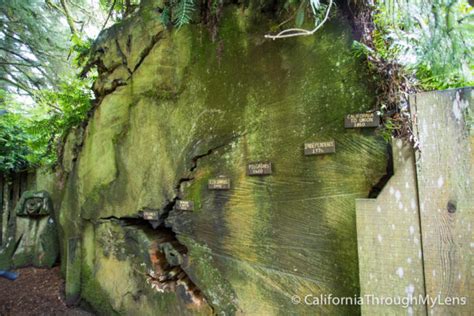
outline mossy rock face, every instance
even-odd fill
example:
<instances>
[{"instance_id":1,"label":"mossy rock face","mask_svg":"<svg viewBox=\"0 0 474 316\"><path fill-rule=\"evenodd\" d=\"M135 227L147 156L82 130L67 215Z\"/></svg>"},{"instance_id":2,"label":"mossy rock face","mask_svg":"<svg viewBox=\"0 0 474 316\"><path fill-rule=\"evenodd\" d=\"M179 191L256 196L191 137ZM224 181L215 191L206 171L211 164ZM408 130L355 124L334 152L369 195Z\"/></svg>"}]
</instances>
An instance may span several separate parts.
<instances>
[{"instance_id":1,"label":"mossy rock face","mask_svg":"<svg viewBox=\"0 0 474 316\"><path fill-rule=\"evenodd\" d=\"M87 235L83 242L82 257L82 298L92 305L98 314L105 315L123 314L128 315L155 315L157 311L169 315L182 315L191 314L179 300L174 293L157 293L145 280L151 268L148 250L154 240L153 229L145 227L123 226L117 220L100 222L94 225L90 224L85 228Z\"/></svg>"},{"instance_id":2,"label":"mossy rock face","mask_svg":"<svg viewBox=\"0 0 474 316\"><path fill-rule=\"evenodd\" d=\"M62 231L72 236L82 235L84 247L82 297L96 307L104 305L94 297L102 297L116 313L127 313L137 305L132 298L124 300L124 293L113 291L117 270L130 277L139 262L121 254L124 241L120 227L117 236L105 241L97 235L113 229L110 218L136 217L140 210L166 211L176 197L194 202L194 211L171 211L165 223L188 249L187 258L181 266L200 289L216 313L228 314L239 313L260 315L313 313L350 314L359 312L356 306L312 306L292 303L291 296L330 294L334 296L353 296L358 294L357 257L355 222L355 199L368 196L370 189L384 175L386 166L386 143L371 130L345 130L343 123L346 114L371 110L375 98L366 69L352 55L350 25L337 15L314 36L277 41L263 40L269 21L258 21L242 8L228 6L225 11L219 31L219 41L212 43L207 29L191 26L170 32L163 29L152 14L140 20L142 12L116 29L110 30L95 46L111 69L101 75L96 87L110 84L109 75L116 80L122 65L132 71L120 78L124 83L105 96L88 125L82 149L69 177L61 212ZM160 294L139 288L145 279L138 274L120 283L141 292L140 305L144 312L169 312L180 301L170 294ZM336 153L323 156L303 156L304 142L336 140ZM264 177L246 176L247 163L256 161L271 161L274 173ZM222 191L208 190L208 180L221 175L231 179L231 189ZM119 55L113 45L127 42L132 44ZM140 252L147 248L146 242L137 241L134 245ZM84 222L103 222L97 227L85 229Z\"/></svg>"},{"instance_id":3,"label":"mossy rock face","mask_svg":"<svg viewBox=\"0 0 474 316\"><path fill-rule=\"evenodd\" d=\"M15 211L17 216L30 217L40 217L53 214L53 207L51 199L48 193L43 191L37 192L25 191L17 204Z\"/></svg>"},{"instance_id":4,"label":"mossy rock face","mask_svg":"<svg viewBox=\"0 0 474 316\"><path fill-rule=\"evenodd\" d=\"M4 247L0 251L0 268L4 269L31 266L49 268L55 264L59 255L59 237L50 195L44 191L25 191L18 202L13 213L8 230L8 240Z\"/></svg>"}]
</instances>

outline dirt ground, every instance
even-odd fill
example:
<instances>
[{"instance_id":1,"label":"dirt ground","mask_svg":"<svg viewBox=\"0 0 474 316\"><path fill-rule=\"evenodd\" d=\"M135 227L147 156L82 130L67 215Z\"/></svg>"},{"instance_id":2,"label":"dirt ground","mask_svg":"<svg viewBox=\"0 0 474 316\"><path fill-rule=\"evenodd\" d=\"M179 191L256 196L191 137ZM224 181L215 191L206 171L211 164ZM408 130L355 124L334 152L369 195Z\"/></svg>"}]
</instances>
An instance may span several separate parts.
<instances>
[{"instance_id":1,"label":"dirt ground","mask_svg":"<svg viewBox=\"0 0 474 316\"><path fill-rule=\"evenodd\" d=\"M56 267L49 269L39 269L30 267L14 270L19 273L19 277L15 281L11 281L4 278L0 277L0 316L33 315L70 315L88 316L94 315L76 307L67 307L64 300L64 281L60 275L60 268Z\"/></svg>"}]
</instances>

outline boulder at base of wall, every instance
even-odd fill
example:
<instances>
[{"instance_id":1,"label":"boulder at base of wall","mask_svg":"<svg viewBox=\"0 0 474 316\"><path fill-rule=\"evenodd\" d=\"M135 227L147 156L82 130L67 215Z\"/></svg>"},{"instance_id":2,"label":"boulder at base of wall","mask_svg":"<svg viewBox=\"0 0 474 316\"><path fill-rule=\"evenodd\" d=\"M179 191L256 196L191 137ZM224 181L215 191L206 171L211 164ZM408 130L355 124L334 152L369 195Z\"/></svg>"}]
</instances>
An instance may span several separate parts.
<instances>
[{"instance_id":1,"label":"boulder at base of wall","mask_svg":"<svg viewBox=\"0 0 474 316\"><path fill-rule=\"evenodd\" d=\"M26 190L23 194L11 216L13 216L11 223L9 226L8 241L3 249L0 250L0 268L15 267L20 267L32 265L36 267L52 267L57 260L59 251L57 227L54 217L52 204L50 196L47 192L43 191L35 192Z\"/></svg>"}]
</instances>

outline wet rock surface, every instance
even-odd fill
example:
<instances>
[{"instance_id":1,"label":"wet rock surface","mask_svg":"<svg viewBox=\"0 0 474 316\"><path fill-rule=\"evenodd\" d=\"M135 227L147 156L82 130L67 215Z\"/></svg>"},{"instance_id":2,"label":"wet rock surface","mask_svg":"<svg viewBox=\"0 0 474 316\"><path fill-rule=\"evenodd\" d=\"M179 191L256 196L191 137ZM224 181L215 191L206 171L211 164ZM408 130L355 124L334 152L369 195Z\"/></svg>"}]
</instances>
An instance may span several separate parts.
<instances>
[{"instance_id":1,"label":"wet rock surface","mask_svg":"<svg viewBox=\"0 0 474 316\"><path fill-rule=\"evenodd\" d=\"M359 312L356 306L315 306L293 305L291 295L315 295L331 293L336 296L352 296L359 292L355 222L355 199L368 196L372 187L385 173L387 160L386 143L371 129L345 130L344 119L347 114L368 111L374 106L374 94L366 70L352 54L350 25L339 14L313 37L284 41L267 41L262 38L270 22L263 17L257 18L241 7L227 6L219 29L220 43L212 42L206 29L195 25L172 31L164 30L155 11L146 6L129 20L105 32L94 47L100 74L95 86L100 101L87 126L74 164L64 162L69 168L60 214L63 240L78 240L71 252L64 242L63 263L72 252L79 263L68 266L72 291L104 313L166 313L195 314L224 313L269 314L314 312L346 314ZM336 152L328 156L304 156L304 142L322 142L335 140ZM272 162L272 173L264 176L247 176L249 162ZM209 190L208 181L221 176L231 181L229 190ZM140 217L144 210L159 213L154 228ZM176 211L177 201L193 202L193 211ZM145 281L151 277L160 281L165 274L168 287L176 291L156 291L166 285ZM166 232L172 235L171 244L183 258L179 258L160 236ZM189 302L206 302L200 308L190 308ZM189 279L189 285L180 287L178 280Z\"/></svg>"}]
</instances>

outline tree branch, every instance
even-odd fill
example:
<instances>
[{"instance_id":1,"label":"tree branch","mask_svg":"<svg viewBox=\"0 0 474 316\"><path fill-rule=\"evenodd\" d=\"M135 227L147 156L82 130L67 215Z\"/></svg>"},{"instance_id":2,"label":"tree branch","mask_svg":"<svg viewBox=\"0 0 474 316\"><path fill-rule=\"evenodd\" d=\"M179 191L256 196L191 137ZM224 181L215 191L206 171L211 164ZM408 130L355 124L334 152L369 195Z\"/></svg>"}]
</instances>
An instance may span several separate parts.
<instances>
[{"instance_id":1,"label":"tree branch","mask_svg":"<svg viewBox=\"0 0 474 316\"><path fill-rule=\"evenodd\" d=\"M48 5L60 13L65 16L67 22L70 29L72 35L74 35L78 36L78 34L77 30L75 26L75 20L70 13L66 3L65 0L60 0L60 2L61 6L59 6L51 1L52 0L45 0Z\"/></svg>"},{"instance_id":2,"label":"tree branch","mask_svg":"<svg viewBox=\"0 0 474 316\"><path fill-rule=\"evenodd\" d=\"M31 65L29 64L15 62L1 61L0 60L0 65L4 65L9 66L9 65L16 66L20 66L31 67Z\"/></svg>"},{"instance_id":3,"label":"tree branch","mask_svg":"<svg viewBox=\"0 0 474 316\"><path fill-rule=\"evenodd\" d=\"M114 0L112 4L107 17L105 21L103 26L102 27L100 32L102 32L102 31L106 26L112 14L114 8L116 4L116 0Z\"/></svg>"},{"instance_id":4,"label":"tree branch","mask_svg":"<svg viewBox=\"0 0 474 316\"><path fill-rule=\"evenodd\" d=\"M16 69L16 70L24 75L28 80L28 82L35 86L38 90L41 90L43 88L39 83L39 81L41 80L37 79L36 80L29 75L29 74L19 67L13 65L12 67ZM11 75L11 72L8 73Z\"/></svg>"},{"instance_id":5,"label":"tree branch","mask_svg":"<svg viewBox=\"0 0 474 316\"><path fill-rule=\"evenodd\" d=\"M20 90L25 92L30 96L33 98L34 96L34 94L26 87L20 83L16 82L4 77L0 77L0 81L3 81L9 83L11 86L16 87L17 90Z\"/></svg>"},{"instance_id":6,"label":"tree branch","mask_svg":"<svg viewBox=\"0 0 474 316\"><path fill-rule=\"evenodd\" d=\"M46 4L52 8L56 10L60 13L64 15L66 15L66 13L57 5L50 0L45 0Z\"/></svg>"},{"instance_id":7,"label":"tree branch","mask_svg":"<svg viewBox=\"0 0 474 316\"><path fill-rule=\"evenodd\" d=\"M10 62L6 59L2 57L0 57L0 65L10 65L21 66L25 67L34 68L38 70L48 81L51 85L54 85L54 81L52 77L44 70L40 64L27 64L15 62ZM1 46L0 48L1 50Z\"/></svg>"},{"instance_id":8,"label":"tree branch","mask_svg":"<svg viewBox=\"0 0 474 316\"><path fill-rule=\"evenodd\" d=\"M68 24L71 31L72 35L79 36L78 32L75 26L73 17L72 17L66 4L65 0L60 0L61 5L64 11L64 14L66 18Z\"/></svg>"},{"instance_id":9,"label":"tree branch","mask_svg":"<svg viewBox=\"0 0 474 316\"><path fill-rule=\"evenodd\" d=\"M4 47L0 46L0 50L2 50L8 53L16 56L28 63L32 65L33 66L37 66L40 64L38 64L34 61L25 57L20 54L5 48Z\"/></svg>"},{"instance_id":10,"label":"tree branch","mask_svg":"<svg viewBox=\"0 0 474 316\"><path fill-rule=\"evenodd\" d=\"M317 30L321 28L328 19L331 8L333 4L333 0L330 0L330 2L324 18L314 29L310 30L303 29L297 28L292 28L284 30L279 33L275 35L271 35L269 34L265 35L265 38L269 38L274 40L276 39L293 37L300 36L306 36L313 35Z\"/></svg>"},{"instance_id":11,"label":"tree branch","mask_svg":"<svg viewBox=\"0 0 474 316\"><path fill-rule=\"evenodd\" d=\"M45 51L35 47L30 43L29 43L20 37L19 39L11 34L21 36L8 30L4 29L5 30L0 31L1 32L7 37L19 43L24 45L29 48L30 52L34 54L46 55L50 57L54 57L56 58L59 56L55 56Z\"/></svg>"}]
</instances>

